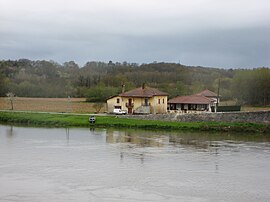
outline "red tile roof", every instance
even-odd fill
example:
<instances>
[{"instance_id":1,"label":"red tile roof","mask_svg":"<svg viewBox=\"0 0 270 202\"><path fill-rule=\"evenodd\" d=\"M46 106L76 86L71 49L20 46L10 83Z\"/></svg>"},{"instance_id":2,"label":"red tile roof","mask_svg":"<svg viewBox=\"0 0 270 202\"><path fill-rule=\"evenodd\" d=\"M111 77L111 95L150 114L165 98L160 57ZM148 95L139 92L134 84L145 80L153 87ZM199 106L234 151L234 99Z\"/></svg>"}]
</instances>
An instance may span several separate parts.
<instances>
[{"instance_id":1,"label":"red tile roof","mask_svg":"<svg viewBox=\"0 0 270 202\"><path fill-rule=\"evenodd\" d=\"M215 93L207 89L201 92L196 94L197 95L202 95L206 97L215 97L219 96Z\"/></svg>"},{"instance_id":2,"label":"red tile roof","mask_svg":"<svg viewBox=\"0 0 270 202\"><path fill-rule=\"evenodd\" d=\"M192 95L188 96L179 96L169 100L168 103L171 104L209 104L213 101L212 100L204 96L200 95Z\"/></svg>"},{"instance_id":3,"label":"red tile roof","mask_svg":"<svg viewBox=\"0 0 270 202\"><path fill-rule=\"evenodd\" d=\"M147 87L144 88L140 87L141 88L137 88L123 93L119 94L119 96L124 97L137 97L150 98L154 96L166 96L169 94L164 92L158 90L158 89Z\"/></svg>"}]
</instances>

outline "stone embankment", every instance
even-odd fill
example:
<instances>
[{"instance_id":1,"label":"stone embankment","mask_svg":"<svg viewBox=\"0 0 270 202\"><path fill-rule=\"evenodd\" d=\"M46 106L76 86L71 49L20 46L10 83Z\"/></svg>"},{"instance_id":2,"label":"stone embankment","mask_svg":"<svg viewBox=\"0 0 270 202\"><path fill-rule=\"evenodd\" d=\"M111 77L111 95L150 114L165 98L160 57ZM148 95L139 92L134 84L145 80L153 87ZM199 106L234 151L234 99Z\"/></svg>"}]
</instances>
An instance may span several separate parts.
<instances>
[{"instance_id":1,"label":"stone embankment","mask_svg":"<svg viewBox=\"0 0 270 202\"><path fill-rule=\"evenodd\" d=\"M186 114L181 114L175 113L167 114L145 115L127 115L123 117L145 120L161 120L168 121L189 122L238 122L251 123L266 124L270 124L270 111L259 111L255 112L222 112L214 113Z\"/></svg>"}]
</instances>

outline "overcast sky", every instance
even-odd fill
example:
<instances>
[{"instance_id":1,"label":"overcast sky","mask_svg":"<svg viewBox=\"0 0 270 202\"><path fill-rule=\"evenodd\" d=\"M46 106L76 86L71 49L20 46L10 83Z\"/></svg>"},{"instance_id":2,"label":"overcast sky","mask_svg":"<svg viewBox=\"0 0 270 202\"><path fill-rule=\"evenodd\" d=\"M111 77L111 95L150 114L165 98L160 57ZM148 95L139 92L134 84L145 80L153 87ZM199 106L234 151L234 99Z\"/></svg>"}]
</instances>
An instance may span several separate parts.
<instances>
[{"instance_id":1,"label":"overcast sky","mask_svg":"<svg viewBox=\"0 0 270 202\"><path fill-rule=\"evenodd\" d=\"M26 58L34 60L53 60L61 63L72 60L82 65L89 61L103 61L149 63L154 61L161 62L175 62L187 65L232 68L244 68L270 66L270 0L0 0L0 60Z\"/></svg>"}]
</instances>

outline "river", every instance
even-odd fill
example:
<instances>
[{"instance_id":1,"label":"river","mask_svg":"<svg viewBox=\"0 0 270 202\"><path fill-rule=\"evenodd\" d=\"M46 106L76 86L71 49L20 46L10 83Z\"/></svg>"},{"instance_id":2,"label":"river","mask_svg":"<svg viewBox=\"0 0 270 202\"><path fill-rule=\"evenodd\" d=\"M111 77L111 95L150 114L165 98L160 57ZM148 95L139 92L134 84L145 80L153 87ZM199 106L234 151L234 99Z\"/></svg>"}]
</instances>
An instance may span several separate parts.
<instances>
[{"instance_id":1,"label":"river","mask_svg":"<svg viewBox=\"0 0 270 202\"><path fill-rule=\"evenodd\" d=\"M252 134L209 133L130 130L74 128L37 128L0 125L0 201L23 201L32 202L37 201L41 202L54 201L60 202L73 201L109 201L129 202L144 201L172 202L185 201L238 201L270 201L270 137Z\"/></svg>"}]
</instances>

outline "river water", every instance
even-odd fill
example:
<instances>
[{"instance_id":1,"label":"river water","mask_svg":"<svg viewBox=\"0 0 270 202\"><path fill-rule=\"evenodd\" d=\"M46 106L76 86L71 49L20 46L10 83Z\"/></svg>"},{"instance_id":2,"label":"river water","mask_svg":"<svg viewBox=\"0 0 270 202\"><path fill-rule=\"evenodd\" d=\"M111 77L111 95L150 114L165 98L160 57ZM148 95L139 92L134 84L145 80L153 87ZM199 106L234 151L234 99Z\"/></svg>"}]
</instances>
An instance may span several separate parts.
<instances>
[{"instance_id":1,"label":"river water","mask_svg":"<svg viewBox=\"0 0 270 202\"><path fill-rule=\"evenodd\" d=\"M124 202L149 201L167 202L178 201L270 201L270 137L261 135L179 132L127 130L74 128L70 129L60 128L35 128L0 125L0 201L25 201L30 202L65 201L117 201Z\"/></svg>"}]
</instances>

